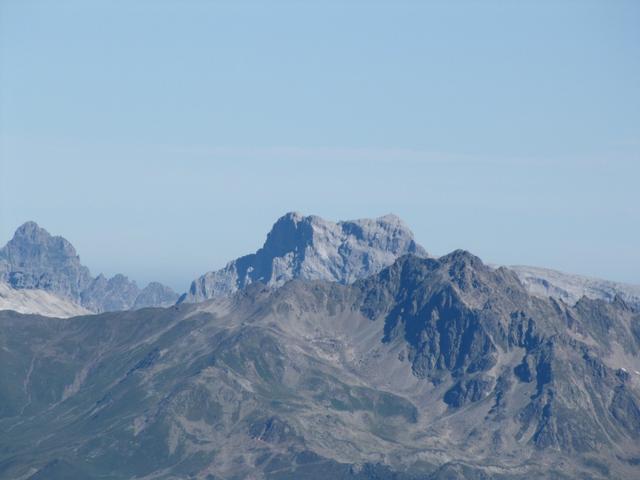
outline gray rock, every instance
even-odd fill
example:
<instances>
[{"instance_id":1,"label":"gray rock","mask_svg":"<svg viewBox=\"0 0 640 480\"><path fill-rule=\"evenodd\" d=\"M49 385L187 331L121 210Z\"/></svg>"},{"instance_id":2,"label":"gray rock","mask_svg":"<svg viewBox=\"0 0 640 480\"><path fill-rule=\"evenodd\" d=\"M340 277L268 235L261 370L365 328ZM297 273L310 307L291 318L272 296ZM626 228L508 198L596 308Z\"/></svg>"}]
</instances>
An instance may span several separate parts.
<instances>
[{"instance_id":1,"label":"gray rock","mask_svg":"<svg viewBox=\"0 0 640 480\"><path fill-rule=\"evenodd\" d=\"M388 215L375 219L364 219L334 223L315 216L306 216L293 212L283 216L275 223L262 248L255 253L241 257L227 264L223 269L207 273L194 281L189 290L180 300L186 302L197 302L212 298L228 296L254 282L260 282L271 287L277 287L295 278L332 281L347 284L376 273L396 260L399 256L410 253L421 256L428 256L423 248L416 243L409 228L395 215Z\"/></svg>"}]
</instances>

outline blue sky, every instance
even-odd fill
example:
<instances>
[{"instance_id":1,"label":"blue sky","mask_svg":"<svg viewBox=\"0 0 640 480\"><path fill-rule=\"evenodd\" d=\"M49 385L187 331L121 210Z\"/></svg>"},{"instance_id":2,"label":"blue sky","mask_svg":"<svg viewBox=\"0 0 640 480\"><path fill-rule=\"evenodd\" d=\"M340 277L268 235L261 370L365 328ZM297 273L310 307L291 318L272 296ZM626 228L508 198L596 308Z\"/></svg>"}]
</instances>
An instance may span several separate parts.
<instances>
[{"instance_id":1,"label":"blue sky","mask_svg":"<svg viewBox=\"0 0 640 480\"><path fill-rule=\"evenodd\" d=\"M0 244L9 239L16 227L29 218L72 241L94 274L123 272L142 283L156 278L184 291L193 277L259 247L275 219L291 209L336 220L396 213L412 227L418 240L434 255L463 247L494 263L539 265L640 284L640 1L543 1L371 2L55 1L3 0L0 7Z\"/></svg>"}]
</instances>

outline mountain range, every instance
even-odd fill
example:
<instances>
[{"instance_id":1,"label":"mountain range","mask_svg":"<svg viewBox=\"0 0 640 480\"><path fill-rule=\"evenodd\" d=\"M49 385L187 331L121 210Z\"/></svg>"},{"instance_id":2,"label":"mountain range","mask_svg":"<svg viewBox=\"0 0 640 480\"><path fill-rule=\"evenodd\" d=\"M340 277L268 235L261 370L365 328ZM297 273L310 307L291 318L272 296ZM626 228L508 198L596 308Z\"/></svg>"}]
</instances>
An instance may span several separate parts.
<instances>
[{"instance_id":1,"label":"mountain range","mask_svg":"<svg viewBox=\"0 0 640 480\"><path fill-rule=\"evenodd\" d=\"M121 273L108 279L102 274L92 277L87 267L82 265L74 247L64 237L52 236L34 222L28 222L18 228L13 237L0 251L0 286L0 309L11 309L25 313L37 313L50 316L72 316L87 311L95 313L135 309L153 306L169 306L175 303L192 303L214 298L227 297L255 282L260 282L275 289L293 279L323 280L347 284L377 273L403 255L410 254L425 258L430 257L425 249L415 241L413 233L401 219L391 214L374 219L332 222L317 216L289 212L276 221L261 248L256 252L231 261L221 269L207 272L193 281L187 292L179 296L171 288L154 281L142 289ZM510 266L530 293L544 298L553 297L574 305L582 296L610 301L618 296L630 305L640 306L640 286L569 274L538 267Z\"/></svg>"},{"instance_id":2,"label":"mountain range","mask_svg":"<svg viewBox=\"0 0 640 480\"><path fill-rule=\"evenodd\" d=\"M32 222L22 225L0 254L0 417L0 479L301 479L420 480L461 479L624 479L640 477L640 304L635 287L529 267L494 267L462 249L434 259L417 243L408 227L395 216L335 223L290 212L276 222L261 249L197 278L181 298L159 283L141 289L122 275L92 277L67 240L52 236Z\"/></svg>"},{"instance_id":3,"label":"mountain range","mask_svg":"<svg viewBox=\"0 0 640 480\"><path fill-rule=\"evenodd\" d=\"M407 253L374 275L350 283L295 279L275 289L256 281L232 294L197 303L60 319L0 311L0 435L0 478L25 479L326 479L431 480L442 479L627 479L640 477L640 312L617 296L610 302L582 297L575 305L530 294L512 269L490 267L466 251L459 250L434 260Z\"/></svg>"}]
</instances>

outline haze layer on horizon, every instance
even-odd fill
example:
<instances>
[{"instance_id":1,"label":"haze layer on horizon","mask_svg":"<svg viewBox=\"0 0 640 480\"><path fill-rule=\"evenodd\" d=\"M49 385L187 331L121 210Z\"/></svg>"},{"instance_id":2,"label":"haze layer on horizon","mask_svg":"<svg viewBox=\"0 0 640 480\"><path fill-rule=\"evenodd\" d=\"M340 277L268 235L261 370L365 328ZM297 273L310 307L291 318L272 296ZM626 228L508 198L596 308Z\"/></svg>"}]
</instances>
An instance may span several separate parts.
<instances>
[{"instance_id":1,"label":"haze layer on horizon","mask_svg":"<svg viewBox=\"0 0 640 480\"><path fill-rule=\"evenodd\" d=\"M139 281L160 280L183 292L194 277L258 248L275 219L291 209L335 220L379 216L392 211L405 220L426 250L437 255L464 247L490 263L535 265L640 284L640 7L637 1L483 2L323 2L316 6L301 2L100 1L10 1L0 2L0 244L8 240L17 226L29 219L70 240L94 274L122 272Z\"/></svg>"}]
</instances>

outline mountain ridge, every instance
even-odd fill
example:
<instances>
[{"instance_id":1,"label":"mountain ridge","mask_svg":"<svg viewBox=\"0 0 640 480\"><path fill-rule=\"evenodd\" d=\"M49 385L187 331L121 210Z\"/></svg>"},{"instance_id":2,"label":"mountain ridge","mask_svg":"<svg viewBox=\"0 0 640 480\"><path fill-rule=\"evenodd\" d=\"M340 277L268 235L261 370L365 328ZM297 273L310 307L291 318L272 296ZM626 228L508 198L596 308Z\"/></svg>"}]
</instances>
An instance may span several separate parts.
<instances>
[{"instance_id":1,"label":"mountain ridge","mask_svg":"<svg viewBox=\"0 0 640 480\"><path fill-rule=\"evenodd\" d=\"M168 305L177 302L196 302L215 297L228 296L254 282L262 282L274 288L293 278L321 279L343 283L351 283L381 270L402 255L411 253L426 257L428 253L415 240L412 232L398 216L389 214L373 219L332 222L315 215L306 216L297 212L289 212L278 219L268 234L263 246L254 253L240 257L218 270L208 272L193 281L188 291L178 297L170 288L153 281L143 289L120 273L108 279L101 274L94 278L81 262L73 245L61 236L52 236L33 221L26 222L17 229L15 235L0 251L0 279L14 289L40 289L95 312ZM560 298L569 303L576 303L583 295L612 301L617 294L629 303L640 307L640 286L574 275L539 267L509 266L519 277L529 292L536 296ZM42 306L33 298L35 303L26 310L37 313ZM24 302L28 298L16 293L5 298L15 298L17 302ZM21 303L15 307L25 310L25 304ZM63 312L72 312L73 308L64 307ZM12 307L6 300L5 307Z\"/></svg>"}]
</instances>

